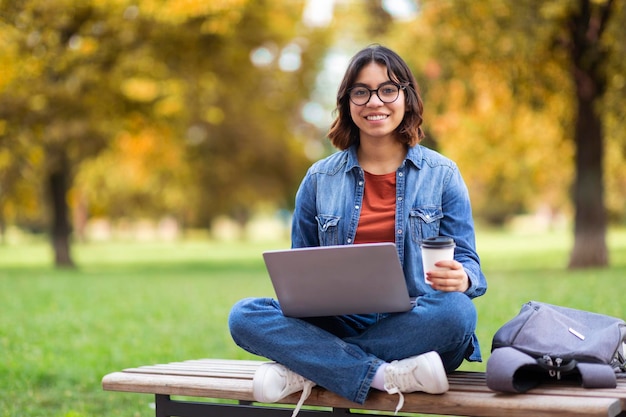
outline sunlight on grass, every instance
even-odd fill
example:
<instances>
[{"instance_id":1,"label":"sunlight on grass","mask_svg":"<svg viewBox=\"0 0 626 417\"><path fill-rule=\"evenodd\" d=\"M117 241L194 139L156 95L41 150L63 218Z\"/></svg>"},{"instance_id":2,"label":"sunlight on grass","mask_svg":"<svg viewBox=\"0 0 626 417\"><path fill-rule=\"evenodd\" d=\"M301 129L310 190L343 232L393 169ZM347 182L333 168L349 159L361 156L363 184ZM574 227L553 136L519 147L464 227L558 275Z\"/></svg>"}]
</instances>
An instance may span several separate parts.
<instances>
[{"instance_id":1,"label":"sunlight on grass","mask_svg":"<svg viewBox=\"0 0 626 417\"><path fill-rule=\"evenodd\" d=\"M34 240L25 244L0 246L0 349L2 356L0 363L0 417L69 416L153 416L152 396L104 392L99 385L103 375L126 367L207 357L253 358L234 345L229 335L226 322L230 306L238 299L248 296L272 296L273 292L262 262L261 251L289 246L287 242L258 243L190 241L137 243L119 242L76 245L72 251L79 267L75 270L56 270L51 265L51 254L46 242ZM528 300L537 300L626 317L626 305L622 299L626 289L626 231L612 231L609 237L613 267L572 272L565 270L571 239L566 235L517 235L499 232L478 233L478 246L490 287L486 295L475 301L479 314L478 335L482 346L484 359L488 358L492 334ZM484 370L484 363L462 365L464 369Z\"/></svg>"}]
</instances>

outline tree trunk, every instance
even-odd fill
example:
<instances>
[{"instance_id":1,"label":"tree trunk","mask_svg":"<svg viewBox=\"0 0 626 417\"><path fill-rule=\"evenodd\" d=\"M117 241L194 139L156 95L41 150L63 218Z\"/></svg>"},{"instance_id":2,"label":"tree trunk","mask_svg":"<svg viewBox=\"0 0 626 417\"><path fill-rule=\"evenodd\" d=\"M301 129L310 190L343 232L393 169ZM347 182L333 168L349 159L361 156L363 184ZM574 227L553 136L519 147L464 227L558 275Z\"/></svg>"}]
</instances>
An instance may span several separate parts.
<instances>
[{"instance_id":1,"label":"tree trunk","mask_svg":"<svg viewBox=\"0 0 626 417\"><path fill-rule=\"evenodd\" d=\"M592 3L588 0L580 0L580 10L572 18L570 27L572 38L571 54L573 67L572 71L576 87L577 108L574 137L576 148L575 170L576 174L573 192L573 199L575 207L575 240L569 263L569 268L603 267L608 265L608 254L606 242L607 219L604 202L603 163L603 134L602 123L597 107L605 91L605 79L601 69L604 57L600 43L601 36L611 15L612 0L609 0L594 12Z\"/></svg>"},{"instance_id":2,"label":"tree trunk","mask_svg":"<svg viewBox=\"0 0 626 417\"><path fill-rule=\"evenodd\" d=\"M594 99L585 99L579 95L575 136L576 150L576 177L574 187L575 219L575 240L569 263L569 268L599 267L608 265L608 259L606 241L607 220L604 203L603 166L603 138L601 122L593 107Z\"/></svg>"},{"instance_id":3,"label":"tree trunk","mask_svg":"<svg viewBox=\"0 0 626 417\"><path fill-rule=\"evenodd\" d=\"M67 201L67 194L69 190L69 169L67 163L60 163L56 167L50 174L48 179L49 195L52 212L52 219L51 236L55 259L55 265L58 267L73 268L74 264L71 257L70 248L70 241L71 227L69 219L69 207Z\"/></svg>"},{"instance_id":4,"label":"tree trunk","mask_svg":"<svg viewBox=\"0 0 626 417\"><path fill-rule=\"evenodd\" d=\"M6 223L1 213L0 216L0 244L4 245L5 243L6 245Z\"/></svg>"}]
</instances>

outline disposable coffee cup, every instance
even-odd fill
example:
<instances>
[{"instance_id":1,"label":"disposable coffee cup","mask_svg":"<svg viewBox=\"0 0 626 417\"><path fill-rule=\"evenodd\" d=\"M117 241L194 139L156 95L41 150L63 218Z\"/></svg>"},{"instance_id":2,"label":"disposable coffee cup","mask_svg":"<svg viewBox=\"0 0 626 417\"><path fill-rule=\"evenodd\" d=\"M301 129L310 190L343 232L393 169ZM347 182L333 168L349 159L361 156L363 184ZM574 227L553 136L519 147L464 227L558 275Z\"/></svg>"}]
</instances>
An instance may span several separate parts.
<instances>
[{"instance_id":1,"label":"disposable coffee cup","mask_svg":"<svg viewBox=\"0 0 626 417\"><path fill-rule=\"evenodd\" d=\"M442 260L454 260L454 253L455 243L452 238L443 236L437 236L424 239L421 244L421 250L425 282L430 285L433 284L426 278L426 272L436 270L445 270L448 268L442 268L435 266L435 263Z\"/></svg>"}]
</instances>

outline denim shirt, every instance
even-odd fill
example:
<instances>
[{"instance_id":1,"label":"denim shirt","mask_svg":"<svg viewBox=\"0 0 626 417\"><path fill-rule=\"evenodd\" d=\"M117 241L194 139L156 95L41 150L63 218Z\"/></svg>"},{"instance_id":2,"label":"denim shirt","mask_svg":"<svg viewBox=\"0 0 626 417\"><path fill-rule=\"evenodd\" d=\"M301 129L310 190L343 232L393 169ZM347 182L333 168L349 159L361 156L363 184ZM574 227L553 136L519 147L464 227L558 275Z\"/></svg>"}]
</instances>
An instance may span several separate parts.
<instances>
[{"instance_id":1,"label":"denim shirt","mask_svg":"<svg viewBox=\"0 0 626 417\"><path fill-rule=\"evenodd\" d=\"M415 297L436 291L425 282L421 256L420 242L424 238L441 235L454 238L456 244L454 258L462 264L469 278L470 284L465 294L472 299L486 293L487 283L480 267L480 260L475 247L474 227L468 190L455 163L438 153L420 145L409 148L406 158L396 172L396 194L395 243L405 275L410 296ZM353 244L355 238L361 210L365 183L364 173L358 162L356 145L344 151L338 152L313 164L307 172L297 193L292 228L292 248L303 247ZM465 357L471 361L481 361L481 354L477 336L472 336L472 347Z\"/></svg>"},{"instance_id":2,"label":"denim shirt","mask_svg":"<svg viewBox=\"0 0 626 417\"><path fill-rule=\"evenodd\" d=\"M473 220L467 188L455 163L438 153L420 145L409 148L406 158L396 172L396 194L395 243L407 282L410 296L414 297L435 291L425 282L419 242L424 238L441 235L454 238L456 245L454 258L462 264L469 277L470 285L465 293L470 299L484 294L487 287L486 280L481 270L479 257L476 251ZM338 152L313 164L306 174L297 193L292 228L292 247L302 247L353 244L360 216L365 182L364 173L357 160L357 147L353 146L347 150Z\"/></svg>"}]
</instances>

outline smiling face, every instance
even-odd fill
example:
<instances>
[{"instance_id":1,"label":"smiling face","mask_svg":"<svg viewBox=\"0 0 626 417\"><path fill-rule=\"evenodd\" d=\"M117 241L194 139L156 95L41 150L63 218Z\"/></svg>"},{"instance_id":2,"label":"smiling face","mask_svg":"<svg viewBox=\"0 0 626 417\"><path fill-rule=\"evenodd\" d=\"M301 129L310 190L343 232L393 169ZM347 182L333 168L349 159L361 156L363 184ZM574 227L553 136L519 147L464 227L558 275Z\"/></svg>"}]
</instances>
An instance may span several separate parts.
<instances>
[{"instance_id":1,"label":"smiling face","mask_svg":"<svg viewBox=\"0 0 626 417\"><path fill-rule=\"evenodd\" d=\"M402 120L392 133L392 135L399 143L409 146L415 146L424 136L422 125L423 104L416 79L405 61L393 51L381 45L372 45L361 50L352 58L337 91L336 119L331 124L328 137L332 144L340 150L345 150L352 146L360 143L361 138L378 137L380 132L373 131L370 124L365 123L366 119L362 119L362 114L378 106L382 111L379 117L390 122L397 122L398 117ZM364 102L363 98L369 99L369 91L363 90L355 93L353 89L359 81L372 91L380 88L379 84L392 81L403 87L396 102L388 104L381 104L378 97L374 97L366 104L362 106L354 105L353 100L360 104ZM379 92L385 101L390 101L392 92ZM404 115L397 111L404 106Z\"/></svg>"},{"instance_id":2,"label":"smiling face","mask_svg":"<svg viewBox=\"0 0 626 417\"><path fill-rule=\"evenodd\" d=\"M360 141L374 139L374 140L391 139L395 140L396 130L404 118L405 112L405 94L403 90L400 90L397 100L391 103L386 103L382 102L376 93L372 92L371 96L368 102L364 105L358 106L350 101L350 114L353 121L360 131ZM371 90L377 89L382 85L390 82L387 69L384 65L379 64L375 62L371 62L361 69L353 85L354 86L363 86Z\"/></svg>"}]
</instances>

